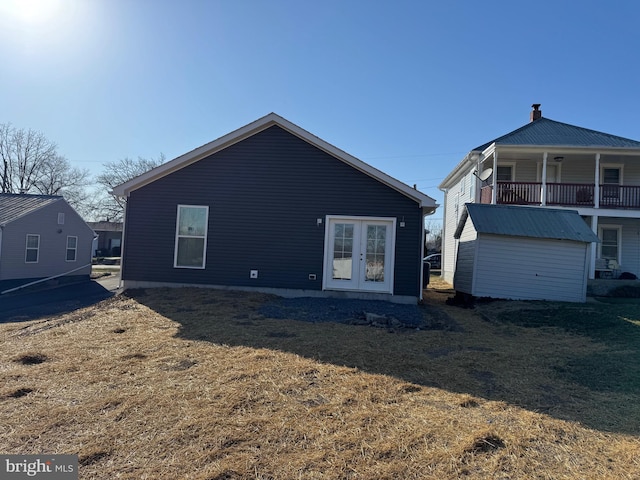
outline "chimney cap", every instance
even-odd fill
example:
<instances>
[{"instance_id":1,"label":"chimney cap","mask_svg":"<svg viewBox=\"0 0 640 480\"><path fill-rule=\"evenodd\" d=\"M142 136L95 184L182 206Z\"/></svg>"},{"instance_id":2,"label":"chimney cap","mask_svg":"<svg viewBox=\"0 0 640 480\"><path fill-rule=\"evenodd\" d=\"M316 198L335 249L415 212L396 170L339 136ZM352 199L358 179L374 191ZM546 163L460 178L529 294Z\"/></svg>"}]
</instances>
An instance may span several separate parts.
<instances>
[{"instance_id":1,"label":"chimney cap","mask_svg":"<svg viewBox=\"0 0 640 480\"><path fill-rule=\"evenodd\" d=\"M542 111L539 109L541 104L536 103L532 105L533 110L530 113L530 122L532 122L541 118L542 116Z\"/></svg>"}]
</instances>

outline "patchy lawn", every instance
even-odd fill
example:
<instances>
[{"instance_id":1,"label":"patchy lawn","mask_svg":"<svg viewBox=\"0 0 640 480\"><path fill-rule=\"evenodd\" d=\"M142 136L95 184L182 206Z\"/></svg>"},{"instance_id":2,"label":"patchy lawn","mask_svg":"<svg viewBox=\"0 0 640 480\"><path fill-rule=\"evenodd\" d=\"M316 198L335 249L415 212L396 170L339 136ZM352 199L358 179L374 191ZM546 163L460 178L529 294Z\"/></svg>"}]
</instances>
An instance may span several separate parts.
<instances>
[{"instance_id":1,"label":"patchy lawn","mask_svg":"<svg viewBox=\"0 0 640 480\"><path fill-rule=\"evenodd\" d=\"M0 450L4 453L77 453L80 458L80 478L173 479L387 478L632 479L640 472L640 313L637 305L588 303L583 305L539 302L488 302L469 310L448 306L443 302L450 294L446 285L436 283L428 291L423 328L386 329L337 323L266 318L261 312L274 298L265 295L192 289L139 291L109 299L95 306L53 318L1 325Z\"/></svg>"}]
</instances>

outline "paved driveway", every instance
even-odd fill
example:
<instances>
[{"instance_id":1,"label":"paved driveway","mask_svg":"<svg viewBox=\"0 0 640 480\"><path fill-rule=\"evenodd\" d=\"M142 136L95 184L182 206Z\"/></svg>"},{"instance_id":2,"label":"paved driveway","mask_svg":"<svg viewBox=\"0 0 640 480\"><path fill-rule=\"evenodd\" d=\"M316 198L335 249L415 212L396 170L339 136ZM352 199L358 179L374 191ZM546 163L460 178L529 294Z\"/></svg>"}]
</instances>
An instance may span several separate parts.
<instances>
[{"instance_id":1,"label":"paved driveway","mask_svg":"<svg viewBox=\"0 0 640 480\"><path fill-rule=\"evenodd\" d=\"M119 275L111 275L100 279L45 289L36 291L10 293L0 296L0 323L32 320L40 317L65 313L97 303L114 295L118 287Z\"/></svg>"}]
</instances>

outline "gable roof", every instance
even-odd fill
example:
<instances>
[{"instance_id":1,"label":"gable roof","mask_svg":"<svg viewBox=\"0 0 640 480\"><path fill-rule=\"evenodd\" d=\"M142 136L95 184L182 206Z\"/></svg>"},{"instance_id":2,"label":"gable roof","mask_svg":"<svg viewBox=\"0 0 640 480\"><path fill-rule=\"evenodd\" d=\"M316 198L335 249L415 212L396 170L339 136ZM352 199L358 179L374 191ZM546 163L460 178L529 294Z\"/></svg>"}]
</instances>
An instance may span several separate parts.
<instances>
[{"instance_id":1,"label":"gable roof","mask_svg":"<svg viewBox=\"0 0 640 480\"><path fill-rule=\"evenodd\" d=\"M615 148L640 148L640 141L633 140L564 123L542 117L513 131L477 147L473 151L483 151L493 144L500 145L540 146L598 147Z\"/></svg>"},{"instance_id":2,"label":"gable roof","mask_svg":"<svg viewBox=\"0 0 640 480\"><path fill-rule=\"evenodd\" d=\"M0 228L47 205L63 200L63 197L59 196L20 194L0 194Z\"/></svg>"},{"instance_id":3,"label":"gable roof","mask_svg":"<svg viewBox=\"0 0 640 480\"><path fill-rule=\"evenodd\" d=\"M590 228L575 210L570 210L521 206L466 203L453 238L460 238L467 219L471 217L475 230L479 233L523 237L550 239L569 240L588 243L600 241Z\"/></svg>"},{"instance_id":4,"label":"gable roof","mask_svg":"<svg viewBox=\"0 0 640 480\"><path fill-rule=\"evenodd\" d=\"M275 125L296 136L343 162L396 190L417 202L421 207L434 211L438 206L434 199L392 177L330 144L274 113L270 113L264 117L174 159L124 183L113 188L112 193L119 196L128 196L130 192L135 190L198 161Z\"/></svg>"},{"instance_id":5,"label":"gable roof","mask_svg":"<svg viewBox=\"0 0 640 480\"><path fill-rule=\"evenodd\" d=\"M86 222L91 229L95 231L101 231L122 232L123 230L123 222L101 221L95 222Z\"/></svg>"}]
</instances>

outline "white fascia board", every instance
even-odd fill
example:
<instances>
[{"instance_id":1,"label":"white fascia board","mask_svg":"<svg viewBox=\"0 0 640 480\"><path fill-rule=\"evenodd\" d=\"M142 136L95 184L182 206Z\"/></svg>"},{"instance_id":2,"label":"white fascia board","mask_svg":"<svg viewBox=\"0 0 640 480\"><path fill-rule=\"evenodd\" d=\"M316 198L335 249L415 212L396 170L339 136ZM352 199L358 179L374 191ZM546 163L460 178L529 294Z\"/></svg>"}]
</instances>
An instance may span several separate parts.
<instances>
[{"instance_id":1,"label":"white fascia board","mask_svg":"<svg viewBox=\"0 0 640 480\"><path fill-rule=\"evenodd\" d=\"M442 192L456 184L460 177L466 175L471 170L476 167L476 163L479 158L483 159L488 157L487 153L495 145L493 144L482 152L476 151L470 151L447 176L440 184L438 187Z\"/></svg>"},{"instance_id":2,"label":"white fascia board","mask_svg":"<svg viewBox=\"0 0 640 480\"><path fill-rule=\"evenodd\" d=\"M277 125L349 165L391 187L416 201L421 207L434 208L438 206L433 198L407 185L364 162L352 156L305 130L274 113L271 113L220 138L195 149L137 177L113 188L112 193L118 196L128 196L130 192L200 160L208 156L243 140L273 125Z\"/></svg>"}]
</instances>

